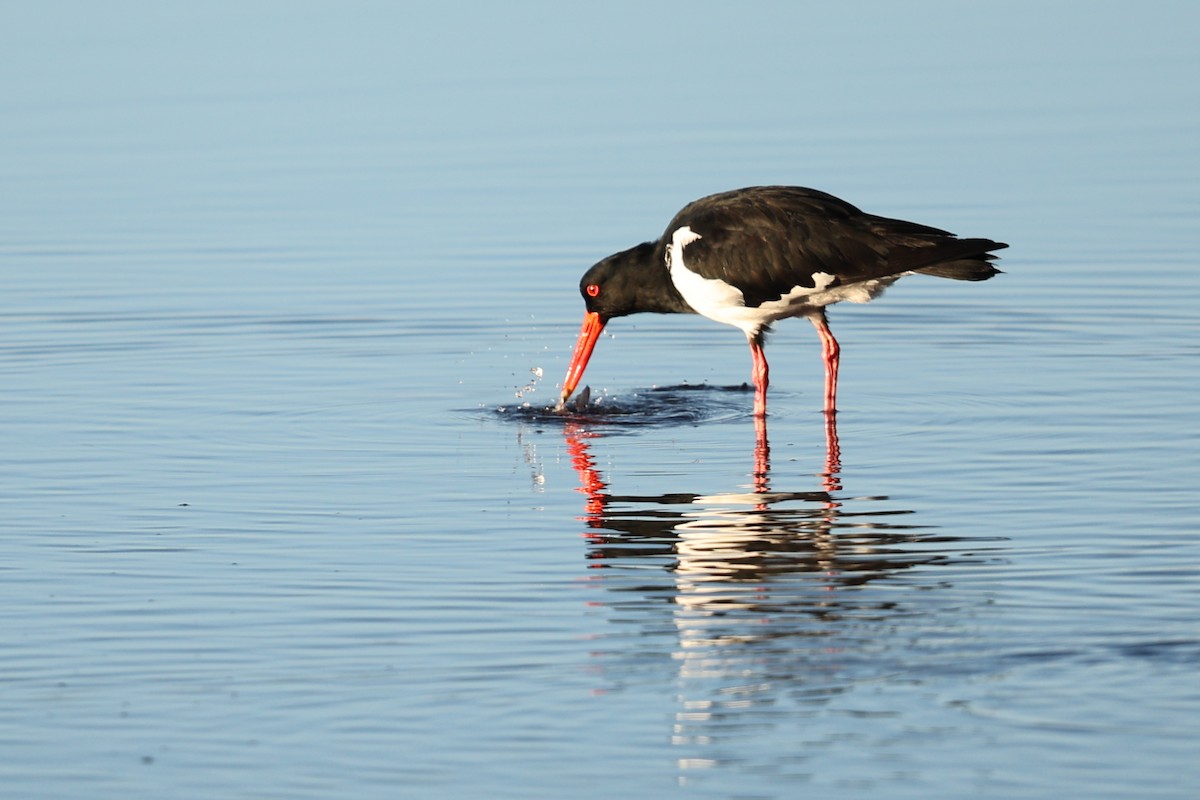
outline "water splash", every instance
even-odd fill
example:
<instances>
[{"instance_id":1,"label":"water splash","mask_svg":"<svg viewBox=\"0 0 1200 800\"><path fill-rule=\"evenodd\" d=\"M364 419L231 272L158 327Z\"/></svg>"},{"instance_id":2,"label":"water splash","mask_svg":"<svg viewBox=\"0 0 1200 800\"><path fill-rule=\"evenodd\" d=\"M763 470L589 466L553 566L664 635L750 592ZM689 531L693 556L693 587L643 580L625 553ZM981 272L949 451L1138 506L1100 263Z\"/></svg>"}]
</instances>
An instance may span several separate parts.
<instances>
[{"instance_id":1,"label":"water splash","mask_svg":"<svg viewBox=\"0 0 1200 800\"><path fill-rule=\"evenodd\" d=\"M544 372L541 367L533 367L529 370L533 378L523 386L515 391L515 395L516 399L524 399L525 395L533 393L536 389L537 383L543 378Z\"/></svg>"},{"instance_id":2,"label":"water splash","mask_svg":"<svg viewBox=\"0 0 1200 800\"><path fill-rule=\"evenodd\" d=\"M746 401L753 391L749 385L717 386L706 384L683 384L636 390L621 394L611 394L606 391L593 392L586 386L564 407L559 409L552 405L539 405L527 401L521 404L500 406L493 409L494 413L506 419L543 424L583 423L616 426L694 424L704 421L748 417L752 411L752 404Z\"/></svg>"}]
</instances>

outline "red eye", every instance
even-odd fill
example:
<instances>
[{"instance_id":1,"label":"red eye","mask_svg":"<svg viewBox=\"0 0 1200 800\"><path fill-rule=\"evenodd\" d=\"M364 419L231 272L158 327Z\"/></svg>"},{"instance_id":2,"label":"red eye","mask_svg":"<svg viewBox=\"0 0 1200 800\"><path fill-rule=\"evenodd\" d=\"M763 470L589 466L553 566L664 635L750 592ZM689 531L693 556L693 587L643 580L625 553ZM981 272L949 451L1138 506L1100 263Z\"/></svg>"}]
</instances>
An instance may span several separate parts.
<instances>
[{"instance_id":1,"label":"red eye","mask_svg":"<svg viewBox=\"0 0 1200 800\"><path fill-rule=\"evenodd\" d=\"M589 284L585 290L588 296L593 297L597 297L600 293L600 289L599 285L595 284Z\"/></svg>"}]
</instances>

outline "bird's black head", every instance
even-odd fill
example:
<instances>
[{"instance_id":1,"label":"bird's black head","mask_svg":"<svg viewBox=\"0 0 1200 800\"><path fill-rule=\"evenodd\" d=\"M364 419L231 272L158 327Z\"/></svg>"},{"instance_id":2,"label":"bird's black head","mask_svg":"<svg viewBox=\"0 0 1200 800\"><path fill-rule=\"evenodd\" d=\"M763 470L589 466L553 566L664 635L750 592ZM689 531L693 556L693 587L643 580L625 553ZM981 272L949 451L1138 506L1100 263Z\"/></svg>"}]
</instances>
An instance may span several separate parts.
<instances>
[{"instance_id":1,"label":"bird's black head","mask_svg":"<svg viewBox=\"0 0 1200 800\"><path fill-rule=\"evenodd\" d=\"M562 409L582 377L599 336L610 319L638 312L687 313L693 311L675 289L665 262L665 252L661 242L648 242L605 258L589 269L580 281L580 290L587 310L563 385L558 409Z\"/></svg>"},{"instance_id":2,"label":"bird's black head","mask_svg":"<svg viewBox=\"0 0 1200 800\"><path fill-rule=\"evenodd\" d=\"M608 257L595 264L585 273L580 282L580 291L588 311L596 313L605 319L641 312L684 313L692 311L672 284L665 263L665 257L658 242L647 242Z\"/></svg>"}]
</instances>

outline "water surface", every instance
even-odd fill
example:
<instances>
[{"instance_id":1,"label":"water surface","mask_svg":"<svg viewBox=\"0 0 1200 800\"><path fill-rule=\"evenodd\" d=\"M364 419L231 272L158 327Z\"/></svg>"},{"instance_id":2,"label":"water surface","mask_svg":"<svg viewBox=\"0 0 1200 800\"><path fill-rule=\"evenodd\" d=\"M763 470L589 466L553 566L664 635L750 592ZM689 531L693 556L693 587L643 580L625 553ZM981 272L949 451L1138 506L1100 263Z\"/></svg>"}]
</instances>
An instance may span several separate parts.
<instances>
[{"instance_id":1,"label":"water surface","mask_svg":"<svg viewBox=\"0 0 1200 800\"><path fill-rule=\"evenodd\" d=\"M8 797L795 797L1190 797L1196 785L1200 655L1197 286L1196 14L1187 4L1108 9L1089 4L812 8L608 4L601 12L525 3L495 11L263 3L179 8L56 3L0 13L0 328L0 553L0 774ZM844 353L835 441L822 416L820 348L807 323L781 323L771 342L771 416L755 430L744 338L736 330L691 317L630 317L611 324L588 369L589 403L550 414L580 319L577 277L595 260L657 234L681 205L708 192L761 183L813 185L876 212L1009 242L998 278L979 285L910 277L874 304L830 311Z\"/></svg>"}]
</instances>

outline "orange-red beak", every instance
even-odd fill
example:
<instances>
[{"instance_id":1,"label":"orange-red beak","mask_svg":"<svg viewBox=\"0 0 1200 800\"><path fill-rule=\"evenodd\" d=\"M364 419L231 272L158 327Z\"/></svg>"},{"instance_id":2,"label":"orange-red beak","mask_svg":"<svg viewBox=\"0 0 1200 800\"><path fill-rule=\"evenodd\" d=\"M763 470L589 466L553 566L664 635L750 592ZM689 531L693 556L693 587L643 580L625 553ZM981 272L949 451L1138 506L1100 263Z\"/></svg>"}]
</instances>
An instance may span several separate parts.
<instances>
[{"instance_id":1,"label":"orange-red beak","mask_svg":"<svg viewBox=\"0 0 1200 800\"><path fill-rule=\"evenodd\" d=\"M588 311L585 316L563 386L561 397L558 408L562 408L576 387L582 376L598 339L607 322L599 313Z\"/></svg>"}]
</instances>

